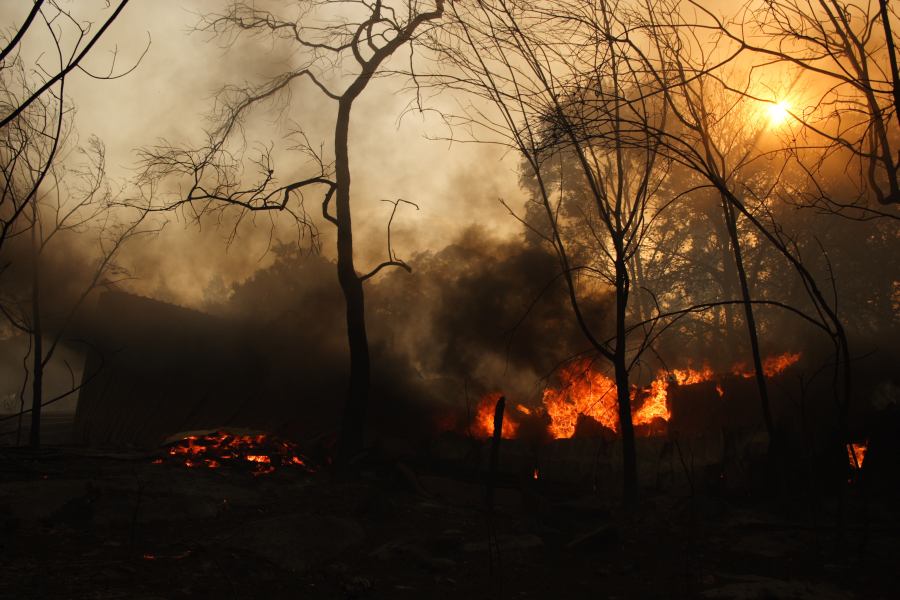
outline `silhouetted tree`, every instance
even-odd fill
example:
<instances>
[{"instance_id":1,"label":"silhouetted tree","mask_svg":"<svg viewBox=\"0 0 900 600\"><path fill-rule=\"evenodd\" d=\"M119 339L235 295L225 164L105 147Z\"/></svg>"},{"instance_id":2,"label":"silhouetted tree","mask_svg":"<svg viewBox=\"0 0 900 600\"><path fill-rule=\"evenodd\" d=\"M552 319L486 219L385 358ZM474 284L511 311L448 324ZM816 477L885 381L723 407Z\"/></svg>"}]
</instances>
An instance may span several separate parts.
<instances>
[{"instance_id":1,"label":"silhouetted tree","mask_svg":"<svg viewBox=\"0 0 900 600\"><path fill-rule=\"evenodd\" d=\"M828 335L834 345L835 367L834 393L841 426L845 425L851 394L851 379L849 345L843 321L837 311L837 299L829 297L799 251L798 241L780 226L768 204L780 178L771 176L755 183L745 174L770 151L760 147L760 140L767 128L763 106L775 104L775 98L761 100L752 95L749 82L728 76L723 67L732 64L745 47L740 43L729 45L723 42L711 56L697 50L731 38L719 28L719 21L705 12L713 22L704 27L690 23L682 13L680 2L674 2L659 10L659 4L648 5L646 30L654 52L645 54L647 71L655 74L666 96L673 118L680 126L676 133L659 131L666 154L676 161L696 171L720 196L739 275L748 328L753 346L755 370L767 429L772 437L774 429L761 362L753 309L754 297L750 292L737 233L738 219L745 219L755 233L789 264L800 280L810 303L810 314L795 311ZM728 126L730 113L745 123L740 134ZM734 83L734 78L744 82L742 86Z\"/></svg>"},{"instance_id":2,"label":"silhouetted tree","mask_svg":"<svg viewBox=\"0 0 900 600\"><path fill-rule=\"evenodd\" d=\"M438 77L442 85L469 91L490 104L473 104L469 112L454 119L459 126L478 127L476 139L508 145L522 155L537 207L519 220L556 253L574 316L594 352L612 364L617 392L618 419L623 443L623 488L626 505L632 506L637 498L637 462L633 423L630 373L653 337L653 331L636 329L628 310L632 292L632 268L656 217L670 202L659 194L668 169L667 161L659 154L659 141L651 132L665 128L666 109L655 81L646 77L627 42L631 17L621 4L583 0L548 3L514 2L482 2L471 6L453 3L448 10L454 19L432 42L444 62L452 67ZM615 296L612 332L606 322L584 311L593 295L607 291Z\"/></svg>"},{"instance_id":3,"label":"silhouetted tree","mask_svg":"<svg viewBox=\"0 0 900 600\"><path fill-rule=\"evenodd\" d=\"M355 264L351 211L350 120L354 103L397 51L415 41L430 24L443 16L444 1L397 3L361 0L310 0L298 3L299 15L288 19L245 2L234 2L223 12L202 16L198 29L229 40L241 35L262 36L287 42L299 58L299 65L252 87L227 87L221 91L213 128L208 133L206 146L198 150L177 149L166 143L143 152L146 182L169 176L182 177L188 188L175 200L158 208L166 210L187 206L198 215L232 206L240 207L243 215L260 211L291 211L297 222L315 238L315 230L303 207L303 191L316 186L325 190L321 208L323 218L337 228L337 274L346 303L346 320L350 359L349 389L343 418L339 460L344 463L362 449L370 383L370 359L365 317L364 282L386 267L410 268L389 249L389 259L360 275ZM243 168L241 125L251 112L275 98L289 94L292 87L302 81L311 82L326 99L336 102L333 143L334 163L327 163L302 132L296 132L297 148L311 160L315 175L284 184L276 178L271 149L266 147L253 160L258 176L252 184ZM299 208L293 209L290 199L297 199Z\"/></svg>"},{"instance_id":4,"label":"silhouetted tree","mask_svg":"<svg viewBox=\"0 0 900 600\"><path fill-rule=\"evenodd\" d=\"M801 127L786 147L797 166L810 180L807 190L793 202L856 219L868 219L880 217L900 218L895 208L900 202L900 87L892 19L898 19L896 11L886 0L871 2L844 2L836 0L772 0L752 6L734 21L723 21L706 9L702 9L710 23L725 39L758 56L765 62L767 71L790 69L798 82L789 91L803 98L798 105L787 104L791 119ZM849 165L856 165L848 186L828 186L831 171L847 172ZM769 100L760 90L743 90L755 98Z\"/></svg>"},{"instance_id":5,"label":"silhouetted tree","mask_svg":"<svg viewBox=\"0 0 900 600\"><path fill-rule=\"evenodd\" d=\"M99 25L90 22L88 14L73 11L55 0L35 0L19 26L6 31L0 39L0 180L0 249L9 238L22 233L19 221L26 214L57 159L63 132L64 117L70 108L65 105L65 83L70 76L88 76L95 79L114 79L132 72L141 61L143 54L127 68L117 72L115 56L107 73L92 73L81 65L130 1L122 0L101 14ZM41 47L24 48L30 40Z\"/></svg>"},{"instance_id":6,"label":"silhouetted tree","mask_svg":"<svg viewBox=\"0 0 900 600\"><path fill-rule=\"evenodd\" d=\"M28 352L31 358L31 369L26 371L26 381L30 376L32 400L29 412L20 406L19 425L23 414L30 412L31 420L29 442L32 447L40 446L42 408L45 404L44 373L60 344L67 339L69 328L79 311L94 290L110 284L125 274L114 261L122 246L137 236L158 230L144 225L145 212L140 211L132 217L132 210L113 207L114 193L107 182L105 148L98 138L92 137L87 147L79 150L83 159L75 168L68 170L56 165L51 167L49 180L30 202L21 224L29 235L29 249L21 254L29 258L13 266L22 284L7 287L0 295L0 310L10 323L29 338ZM47 254L59 244L71 244L86 238L95 238L95 262L82 273L73 273L64 281L46 281L43 265ZM73 379L69 391L52 399L58 401L76 392L80 387Z\"/></svg>"}]
</instances>

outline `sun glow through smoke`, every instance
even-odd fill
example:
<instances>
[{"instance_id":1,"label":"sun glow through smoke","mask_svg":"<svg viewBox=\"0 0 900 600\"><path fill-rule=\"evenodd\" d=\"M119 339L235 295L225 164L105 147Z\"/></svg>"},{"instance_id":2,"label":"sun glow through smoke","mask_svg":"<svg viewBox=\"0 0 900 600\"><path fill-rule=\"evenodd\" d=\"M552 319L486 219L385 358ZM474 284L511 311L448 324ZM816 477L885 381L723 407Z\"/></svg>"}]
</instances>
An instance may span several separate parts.
<instances>
[{"instance_id":1,"label":"sun glow through smoke","mask_svg":"<svg viewBox=\"0 0 900 600\"><path fill-rule=\"evenodd\" d=\"M775 103L769 104L767 108L768 112L770 125L776 127L786 123L791 116L790 111L790 105L784 99Z\"/></svg>"}]
</instances>

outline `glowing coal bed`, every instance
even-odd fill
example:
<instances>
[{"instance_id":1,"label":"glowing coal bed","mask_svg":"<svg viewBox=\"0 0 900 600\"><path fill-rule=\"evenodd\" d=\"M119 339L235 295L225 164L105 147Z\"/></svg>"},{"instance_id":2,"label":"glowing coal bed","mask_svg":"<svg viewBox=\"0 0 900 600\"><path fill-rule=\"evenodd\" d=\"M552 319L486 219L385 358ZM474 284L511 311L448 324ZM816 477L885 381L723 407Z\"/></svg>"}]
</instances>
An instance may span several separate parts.
<instances>
[{"instance_id":1,"label":"glowing coal bed","mask_svg":"<svg viewBox=\"0 0 900 600\"><path fill-rule=\"evenodd\" d=\"M255 476L267 475L281 469L299 469L308 473L313 472L308 460L300 453L297 444L263 433L247 435L220 431L192 434L167 445L166 457L160 457L153 460L153 464L174 463L189 468L219 469L225 466L248 469Z\"/></svg>"}]
</instances>

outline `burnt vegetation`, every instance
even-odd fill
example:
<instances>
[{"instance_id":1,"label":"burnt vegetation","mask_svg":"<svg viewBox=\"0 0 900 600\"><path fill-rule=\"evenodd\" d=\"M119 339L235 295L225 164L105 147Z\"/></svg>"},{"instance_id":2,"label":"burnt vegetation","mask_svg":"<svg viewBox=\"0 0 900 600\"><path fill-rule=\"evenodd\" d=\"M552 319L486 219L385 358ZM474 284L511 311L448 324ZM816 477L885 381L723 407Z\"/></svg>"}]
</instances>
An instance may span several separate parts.
<instances>
[{"instance_id":1,"label":"burnt vegetation","mask_svg":"<svg viewBox=\"0 0 900 600\"><path fill-rule=\"evenodd\" d=\"M462 597L889 598L897 553L900 488L900 80L896 47L900 14L890 1L750 0L735 7L691 0L431 1L335 0L208 2L179 31L152 21L136 24L129 0L95 4L39 0L0 10L0 225L0 598L294 597L331 598ZM180 69L154 60L150 29L179 48L218 47L217 62L198 65L214 88L184 85L204 113L193 115L185 96L136 140L128 106L100 102L120 82L168 93ZM129 145L93 134L111 121L124 129ZM100 120L75 110L111 105Z\"/></svg>"}]
</instances>

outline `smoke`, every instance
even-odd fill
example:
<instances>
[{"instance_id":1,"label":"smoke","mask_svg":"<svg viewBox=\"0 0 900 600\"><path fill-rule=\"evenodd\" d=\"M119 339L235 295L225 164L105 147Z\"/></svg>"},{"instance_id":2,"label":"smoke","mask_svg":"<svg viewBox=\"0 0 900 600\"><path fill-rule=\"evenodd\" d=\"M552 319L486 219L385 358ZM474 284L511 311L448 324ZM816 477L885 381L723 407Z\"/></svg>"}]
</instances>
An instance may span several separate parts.
<instances>
[{"instance_id":1,"label":"smoke","mask_svg":"<svg viewBox=\"0 0 900 600\"><path fill-rule=\"evenodd\" d=\"M479 226L465 229L454 242L441 250L419 253L411 258L412 274L396 269L367 287L367 315L372 361L373 418L381 428L425 432L435 426L435 411L462 411L469 395L471 403L487 391L502 390L518 402L534 401L540 392L541 380L561 361L585 346L579 332L574 328L555 257L538 246L492 235ZM248 386L266 390L258 407L261 416L247 418L265 419L266 401L283 407L274 409L284 415L284 403L294 403L297 407L287 427L309 434L334 423L346 391L348 366L343 299L337 284L335 263L323 256L304 253L295 246L276 246L273 263L231 287L224 299L208 302L207 308L222 320L220 345L242 344L246 354L243 362L254 365L245 375L257 381ZM161 334L172 329L167 310L158 312L159 323L141 324L141 329ZM199 374L216 370L203 364L208 355L189 356ZM591 308L599 314L608 308L605 296ZM142 320L151 316L150 311L142 311Z\"/></svg>"},{"instance_id":2,"label":"smoke","mask_svg":"<svg viewBox=\"0 0 900 600\"><path fill-rule=\"evenodd\" d=\"M376 318L373 322L374 332L425 375L450 377L459 382L467 381L479 388L503 390L523 400L536 395L538 384L560 361L585 348L585 340L574 326L558 260L541 246L493 236L483 227L473 226L462 232L453 243L438 251L422 253L412 258L413 274L395 272L374 287L372 294ZM602 316L608 308L608 296L598 299L586 312Z\"/></svg>"}]
</instances>

